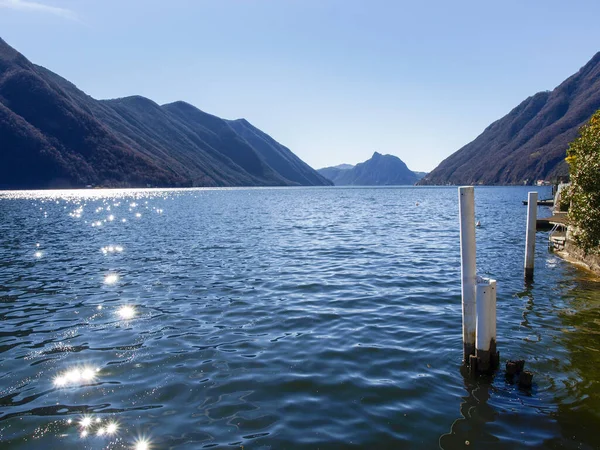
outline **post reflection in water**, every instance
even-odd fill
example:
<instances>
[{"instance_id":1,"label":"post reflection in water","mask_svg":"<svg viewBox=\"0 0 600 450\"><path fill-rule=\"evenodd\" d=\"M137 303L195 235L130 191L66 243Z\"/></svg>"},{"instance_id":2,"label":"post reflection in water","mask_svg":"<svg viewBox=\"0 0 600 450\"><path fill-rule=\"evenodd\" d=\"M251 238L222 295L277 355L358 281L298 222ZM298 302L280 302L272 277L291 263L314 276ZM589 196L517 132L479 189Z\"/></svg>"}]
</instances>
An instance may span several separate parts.
<instances>
[{"instance_id":1,"label":"post reflection in water","mask_svg":"<svg viewBox=\"0 0 600 450\"><path fill-rule=\"evenodd\" d=\"M519 298L527 298L527 303L524 310L522 315L523 319L521 325L529 328L529 323L528 316L535 306L533 292L533 283L530 281L525 281L524 290L515 294Z\"/></svg>"},{"instance_id":2,"label":"post reflection in water","mask_svg":"<svg viewBox=\"0 0 600 450\"><path fill-rule=\"evenodd\" d=\"M471 379L465 366L462 366L461 371L467 395L461 397L463 401L460 405L460 413L462 417L453 422L450 432L441 436L439 440L439 447L445 450L460 448L467 446L471 446L474 448L480 448L488 444L498 442L499 438L491 434L487 430L486 424L495 421L499 415L488 402L490 398L490 390L494 389L492 385L493 377L482 376L476 379Z\"/></svg>"}]
</instances>

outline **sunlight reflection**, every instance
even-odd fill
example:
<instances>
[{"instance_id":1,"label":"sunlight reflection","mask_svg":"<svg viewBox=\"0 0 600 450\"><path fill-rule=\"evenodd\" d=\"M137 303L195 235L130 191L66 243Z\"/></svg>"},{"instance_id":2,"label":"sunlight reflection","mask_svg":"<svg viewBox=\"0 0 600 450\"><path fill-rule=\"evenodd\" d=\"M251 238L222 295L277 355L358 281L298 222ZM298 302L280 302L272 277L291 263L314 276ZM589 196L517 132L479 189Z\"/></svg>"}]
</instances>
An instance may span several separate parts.
<instances>
[{"instance_id":1,"label":"sunlight reflection","mask_svg":"<svg viewBox=\"0 0 600 450\"><path fill-rule=\"evenodd\" d=\"M67 379L63 376L58 376L53 379L53 382L56 387L62 387L66 385L67 383Z\"/></svg>"},{"instance_id":2,"label":"sunlight reflection","mask_svg":"<svg viewBox=\"0 0 600 450\"><path fill-rule=\"evenodd\" d=\"M119 281L119 276L116 274L112 273L105 276L104 283L110 285L117 283L118 279Z\"/></svg>"},{"instance_id":3,"label":"sunlight reflection","mask_svg":"<svg viewBox=\"0 0 600 450\"><path fill-rule=\"evenodd\" d=\"M79 423L82 428L86 428L90 426L92 424L92 420L91 416L84 416L80 422L81 423Z\"/></svg>"},{"instance_id":4,"label":"sunlight reflection","mask_svg":"<svg viewBox=\"0 0 600 450\"><path fill-rule=\"evenodd\" d=\"M149 450L150 448L150 442L149 440L144 438L139 438L135 443L134 449L137 450Z\"/></svg>"},{"instance_id":5,"label":"sunlight reflection","mask_svg":"<svg viewBox=\"0 0 600 450\"><path fill-rule=\"evenodd\" d=\"M110 253L117 252L119 253L123 251L123 247L122 246L118 246L110 245L108 246L102 247L101 250L104 254Z\"/></svg>"},{"instance_id":6,"label":"sunlight reflection","mask_svg":"<svg viewBox=\"0 0 600 450\"><path fill-rule=\"evenodd\" d=\"M77 369L73 369L66 373L65 376L67 382L73 383L77 383L82 379L82 375L80 371Z\"/></svg>"},{"instance_id":7,"label":"sunlight reflection","mask_svg":"<svg viewBox=\"0 0 600 450\"><path fill-rule=\"evenodd\" d=\"M57 387L62 387L66 386L70 384L76 384L89 383L94 381L97 376L98 368L94 369L90 367L84 367L80 368L74 368L60 374L53 379L53 384Z\"/></svg>"},{"instance_id":8,"label":"sunlight reflection","mask_svg":"<svg viewBox=\"0 0 600 450\"><path fill-rule=\"evenodd\" d=\"M112 436L118 433L119 427L118 422L114 420L106 421L102 424L102 420L99 416L95 418L91 415L84 415L79 422L78 425L80 429L80 437L83 438L93 435L100 436ZM71 424L73 420L69 419L68 423Z\"/></svg>"},{"instance_id":9,"label":"sunlight reflection","mask_svg":"<svg viewBox=\"0 0 600 450\"><path fill-rule=\"evenodd\" d=\"M113 221L115 217L114 218L114 214L113 216L112 214L108 216L108 221Z\"/></svg>"},{"instance_id":10,"label":"sunlight reflection","mask_svg":"<svg viewBox=\"0 0 600 450\"><path fill-rule=\"evenodd\" d=\"M44 254L40 251L36 251L38 252L35 252L35 257L37 258L41 258L43 255Z\"/></svg>"},{"instance_id":11,"label":"sunlight reflection","mask_svg":"<svg viewBox=\"0 0 600 450\"><path fill-rule=\"evenodd\" d=\"M142 217L141 216L141 213L137 213L134 215L138 218Z\"/></svg>"},{"instance_id":12,"label":"sunlight reflection","mask_svg":"<svg viewBox=\"0 0 600 450\"><path fill-rule=\"evenodd\" d=\"M125 188L121 189L71 189L49 190L9 191L0 192L0 198L21 199L35 200L41 204L59 199L78 204L86 200L104 200L106 207L112 202L119 200L126 202L133 207L139 205L131 197L135 197L138 199L145 197L150 198L161 197L167 199L191 190L200 192L209 191L215 191L234 190L237 188L131 188ZM116 202L113 206L117 206Z\"/></svg>"},{"instance_id":13,"label":"sunlight reflection","mask_svg":"<svg viewBox=\"0 0 600 450\"><path fill-rule=\"evenodd\" d=\"M105 430L108 435L112 435L116 433L118 430L118 424L115 422L109 422Z\"/></svg>"},{"instance_id":14,"label":"sunlight reflection","mask_svg":"<svg viewBox=\"0 0 600 450\"><path fill-rule=\"evenodd\" d=\"M120 307L117 313L121 319L127 320L131 319L135 316L136 312L134 307L127 305Z\"/></svg>"},{"instance_id":15,"label":"sunlight reflection","mask_svg":"<svg viewBox=\"0 0 600 450\"><path fill-rule=\"evenodd\" d=\"M71 212L71 213L68 215L74 218L81 218L81 216L83 212L83 208L81 207L79 207Z\"/></svg>"},{"instance_id":16,"label":"sunlight reflection","mask_svg":"<svg viewBox=\"0 0 600 450\"><path fill-rule=\"evenodd\" d=\"M80 372L80 376L83 380L88 381L93 381L96 376L96 371L95 371L90 368L85 368Z\"/></svg>"}]
</instances>

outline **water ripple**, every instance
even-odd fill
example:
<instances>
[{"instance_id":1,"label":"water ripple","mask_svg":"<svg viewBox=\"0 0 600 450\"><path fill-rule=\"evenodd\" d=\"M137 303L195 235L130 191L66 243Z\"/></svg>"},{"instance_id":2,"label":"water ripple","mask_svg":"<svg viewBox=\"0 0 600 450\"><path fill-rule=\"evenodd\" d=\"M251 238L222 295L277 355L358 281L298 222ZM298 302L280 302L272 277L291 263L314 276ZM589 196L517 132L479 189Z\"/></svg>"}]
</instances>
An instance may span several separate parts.
<instances>
[{"instance_id":1,"label":"water ripple","mask_svg":"<svg viewBox=\"0 0 600 450\"><path fill-rule=\"evenodd\" d=\"M526 393L500 376L472 381L461 373L460 263L459 259L456 188L309 188L305 189L227 189L80 191L0 193L0 342L0 440L3 448L131 448L137 442L147 442L154 448L431 448L538 447L597 448L600 444L593 424L600 420L599 389L594 369L599 361L598 283L545 251L545 236L539 235L534 286L522 285L522 255L526 188L476 188L477 218L485 225L477 231L479 272L498 278L498 335L502 356L524 358L537 377L534 389ZM84 417L99 421L85 430L79 425ZM98 368L88 380L84 367Z\"/></svg>"}]
</instances>

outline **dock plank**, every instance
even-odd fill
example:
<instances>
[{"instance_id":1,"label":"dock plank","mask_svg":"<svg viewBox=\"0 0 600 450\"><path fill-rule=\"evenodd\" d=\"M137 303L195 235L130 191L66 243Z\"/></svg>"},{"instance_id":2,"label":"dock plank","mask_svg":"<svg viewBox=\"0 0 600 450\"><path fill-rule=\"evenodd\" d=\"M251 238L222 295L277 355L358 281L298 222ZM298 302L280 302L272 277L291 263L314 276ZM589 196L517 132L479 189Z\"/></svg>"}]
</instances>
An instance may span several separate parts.
<instances>
[{"instance_id":1,"label":"dock plank","mask_svg":"<svg viewBox=\"0 0 600 450\"><path fill-rule=\"evenodd\" d=\"M566 213L556 213L550 217L537 219L536 224L536 230L549 230L553 228L557 224L565 226L567 225L567 218Z\"/></svg>"}]
</instances>

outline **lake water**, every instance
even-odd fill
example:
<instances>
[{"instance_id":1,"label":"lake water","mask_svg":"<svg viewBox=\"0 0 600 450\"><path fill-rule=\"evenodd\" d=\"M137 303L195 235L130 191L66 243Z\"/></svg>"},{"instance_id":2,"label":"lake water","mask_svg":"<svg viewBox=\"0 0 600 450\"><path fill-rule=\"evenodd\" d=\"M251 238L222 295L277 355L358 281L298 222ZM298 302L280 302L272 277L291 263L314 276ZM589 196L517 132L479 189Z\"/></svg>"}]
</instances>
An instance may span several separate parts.
<instances>
[{"instance_id":1,"label":"lake water","mask_svg":"<svg viewBox=\"0 0 600 450\"><path fill-rule=\"evenodd\" d=\"M600 448L600 285L598 280L547 252L547 233L537 233L535 282L527 287L523 281L523 262L527 187L476 188L478 274L498 279L498 344L502 360L524 358L535 375L533 389L527 392L506 381L503 374L473 380L463 377L457 188L398 188L311 188L112 191L0 192L0 448L5 449L89 449L172 448L317 449ZM537 189L543 199L551 194L546 187ZM540 217L550 210L539 208Z\"/></svg>"}]
</instances>

